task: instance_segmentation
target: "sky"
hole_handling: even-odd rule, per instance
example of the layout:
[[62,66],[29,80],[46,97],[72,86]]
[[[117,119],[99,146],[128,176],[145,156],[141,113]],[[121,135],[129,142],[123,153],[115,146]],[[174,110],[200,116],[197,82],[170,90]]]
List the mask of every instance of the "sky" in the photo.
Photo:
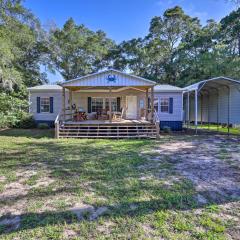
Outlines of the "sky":
[[[108,37],[119,43],[124,40],[129,40],[133,38],[145,36],[148,32],[150,22],[153,17],[162,15],[165,10],[177,5],[182,7],[187,14],[193,17],[198,17],[203,25],[205,24],[207,19],[213,19],[217,21],[231,12],[235,6],[226,0],[25,0],[24,5],[34,13],[40,20],[43,26],[47,26],[53,22],[60,28],[68,18],[72,17],[77,24],[82,24],[95,31],[101,29],[106,33]],[[61,76],[58,74],[47,74],[51,82],[61,80]]]

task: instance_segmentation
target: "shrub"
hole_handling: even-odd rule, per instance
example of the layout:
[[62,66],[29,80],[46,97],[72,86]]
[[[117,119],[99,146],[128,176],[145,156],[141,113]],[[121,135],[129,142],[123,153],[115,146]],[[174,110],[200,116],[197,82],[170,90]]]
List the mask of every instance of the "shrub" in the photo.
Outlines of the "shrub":
[[33,117],[34,116],[27,114],[29,115],[27,115],[21,119],[19,121],[17,125],[16,126],[16,127],[21,128],[27,129],[30,128],[34,128],[36,127],[36,123]]
[[172,132],[170,127],[168,126],[163,126],[163,132],[166,133],[171,133]]
[[5,93],[0,93],[0,128],[11,127],[17,127],[21,124],[19,123],[24,119],[28,118],[30,116],[27,110],[28,108],[28,104],[27,100],[20,99],[18,98]]
[[40,129],[49,129],[49,125],[46,123],[39,123],[37,127]]

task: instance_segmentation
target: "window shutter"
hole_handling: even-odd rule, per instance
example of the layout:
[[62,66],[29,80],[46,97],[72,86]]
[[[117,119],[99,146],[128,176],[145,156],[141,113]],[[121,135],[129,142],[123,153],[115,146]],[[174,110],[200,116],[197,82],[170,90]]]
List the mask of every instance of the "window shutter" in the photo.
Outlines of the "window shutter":
[[37,113],[40,113],[40,97],[37,97]]
[[170,97],[169,100],[169,113],[172,114],[173,112],[173,98]]
[[150,107],[151,103],[150,98],[148,98],[147,108],[147,112],[148,112],[151,106]]
[[50,97],[50,113],[53,113],[53,97]]
[[120,112],[121,110],[120,111],[121,105],[120,103],[121,101],[120,97],[117,97],[117,111]]
[[91,105],[92,101],[91,97],[88,97],[88,113],[91,113],[91,110],[92,106],[91,108],[92,103]]

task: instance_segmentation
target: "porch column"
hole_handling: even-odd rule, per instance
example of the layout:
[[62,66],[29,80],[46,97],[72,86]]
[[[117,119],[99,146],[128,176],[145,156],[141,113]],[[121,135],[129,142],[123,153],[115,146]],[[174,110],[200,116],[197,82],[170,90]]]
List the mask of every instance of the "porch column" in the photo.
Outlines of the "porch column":
[[63,87],[62,90],[62,108],[63,120],[65,121],[66,108],[65,95],[65,87]]
[[145,119],[148,120],[148,87],[146,90],[145,106]]
[[69,98],[70,110],[71,118],[73,118],[73,117],[72,113],[73,115],[72,108],[72,90],[70,90],[69,93]]
[[154,88],[152,85],[151,90],[151,122],[153,122],[154,114]]
[[196,133],[197,133],[198,119],[198,90],[195,90],[195,125]]
[[110,87],[109,92],[109,118],[111,124],[112,122],[112,103],[111,96],[112,90]]

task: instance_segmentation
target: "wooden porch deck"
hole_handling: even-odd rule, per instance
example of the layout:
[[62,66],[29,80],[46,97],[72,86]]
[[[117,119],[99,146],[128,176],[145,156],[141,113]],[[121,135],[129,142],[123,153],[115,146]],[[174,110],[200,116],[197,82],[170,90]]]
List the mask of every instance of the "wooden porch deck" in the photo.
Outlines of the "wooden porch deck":
[[156,138],[158,135],[158,130],[155,124],[149,121],[143,120],[130,120],[122,119],[124,120],[114,121],[110,122],[109,120],[88,120],[79,122],[73,121],[67,121],[63,122],[58,126],[56,134],[56,138],[117,138],[115,139],[124,138]]
[[151,122],[146,120],[137,120],[121,119],[123,120],[115,121],[117,120],[112,120],[112,122],[109,120],[94,120],[76,121],[66,121],[65,124],[80,125],[110,125],[108,124],[115,125],[127,125],[144,124],[151,124]]

